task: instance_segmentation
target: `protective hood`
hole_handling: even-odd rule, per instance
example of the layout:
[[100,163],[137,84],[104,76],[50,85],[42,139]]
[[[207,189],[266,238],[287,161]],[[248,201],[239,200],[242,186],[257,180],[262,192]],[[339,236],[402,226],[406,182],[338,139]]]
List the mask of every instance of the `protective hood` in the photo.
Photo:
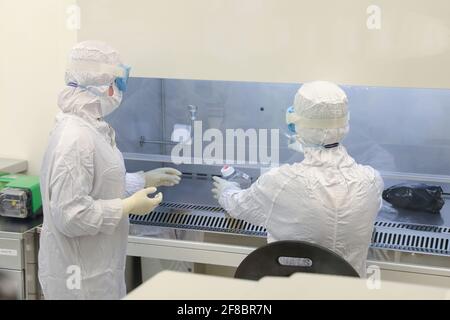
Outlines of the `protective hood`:
[[[63,113],[75,114],[84,117],[96,119],[102,118],[116,109],[120,104],[122,100],[122,93],[114,82],[118,75],[113,71],[123,63],[117,51],[105,43],[97,41],[85,41],[77,44],[73,47],[69,55],[69,59],[65,74],[65,82],[67,86],[61,92],[58,99],[58,104]],[[109,94],[109,88],[113,87],[113,93],[111,97]],[[93,68],[93,66],[103,66],[103,68]]]
[[295,125],[298,140],[304,147],[309,146],[323,146],[340,142],[347,134],[349,130],[348,120],[349,120],[347,101],[347,97],[344,91],[340,87],[333,83],[324,81],[316,81],[314,82],[306,83],[300,88],[295,97],[293,109],[288,115],[292,120]]
[[[58,105],[62,112],[57,118],[57,122],[66,114],[71,115],[75,115],[83,119],[100,132],[111,145],[115,145],[115,134],[114,130],[107,122],[103,121],[103,117],[106,115],[101,106],[101,98],[83,88],[68,86],[62,90],[58,97]],[[119,102],[117,106],[121,103]]]

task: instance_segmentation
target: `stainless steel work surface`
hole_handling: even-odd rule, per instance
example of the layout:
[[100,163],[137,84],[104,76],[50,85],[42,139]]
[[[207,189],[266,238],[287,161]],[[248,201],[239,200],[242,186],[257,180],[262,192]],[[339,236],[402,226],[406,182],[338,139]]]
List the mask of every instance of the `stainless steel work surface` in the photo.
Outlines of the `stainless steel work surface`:
[[383,206],[380,211],[377,218],[381,220],[393,222],[413,224],[426,225],[433,226],[446,227],[450,229],[450,198],[445,198],[446,201],[440,213],[434,213],[413,211],[405,209],[398,209],[393,207],[388,203],[384,202]]
[[21,219],[6,217],[0,217],[0,237],[7,238],[22,239],[24,233],[42,224],[43,219],[42,215],[34,218]]

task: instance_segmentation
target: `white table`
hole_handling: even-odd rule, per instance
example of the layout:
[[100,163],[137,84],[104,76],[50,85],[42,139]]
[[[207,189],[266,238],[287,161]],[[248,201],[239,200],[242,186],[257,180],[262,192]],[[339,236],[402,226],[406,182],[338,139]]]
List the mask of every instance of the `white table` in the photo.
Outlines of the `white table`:
[[450,299],[450,289],[398,283],[386,281],[382,281],[379,289],[370,289],[367,284],[367,280],[354,278],[298,273],[288,278],[276,277],[267,277],[257,281],[251,281],[205,275],[167,271],[163,271],[140,286],[124,298],[129,300],[166,299],[176,300],[193,299],[210,299],[214,300],[245,299],[372,299]]

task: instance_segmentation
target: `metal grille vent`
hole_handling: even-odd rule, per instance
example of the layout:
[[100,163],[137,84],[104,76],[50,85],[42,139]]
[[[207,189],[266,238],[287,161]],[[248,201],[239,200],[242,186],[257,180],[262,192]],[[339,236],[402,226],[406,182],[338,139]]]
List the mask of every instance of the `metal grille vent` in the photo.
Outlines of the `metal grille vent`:
[[205,206],[189,204],[169,203],[166,202],[161,204],[158,208],[149,214],[142,216],[130,215],[130,222],[136,224],[142,224],[168,227],[184,229],[189,229],[246,235],[266,237],[266,232],[263,227],[255,226],[242,220],[238,220],[233,218],[224,216],[225,212],[222,208],[213,206]]
[[412,230],[429,232],[444,233],[449,233],[450,235],[450,228],[437,226],[426,225],[410,224],[393,222],[383,221],[376,221],[374,225],[379,227],[385,227],[401,229],[405,229]]
[[207,206],[197,205],[187,204],[173,203],[169,203],[165,202],[167,203],[161,203],[159,207],[181,209],[205,211],[219,213],[226,213],[225,210],[220,207],[214,206]]
[[372,241],[372,247],[378,248],[393,249],[412,252],[432,253],[446,255],[450,255],[450,228],[425,225],[420,225],[381,221],[376,221]]
[[[266,230],[262,227],[255,226],[244,221],[225,216],[225,212],[221,207],[213,206],[166,202],[161,204],[158,208],[149,214],[142,216],[130,215],[130,223],[139,224],[204,231],[217,232],[232,234],[247,235],[265,237],[267,236]],[[376,221],[374,225],[374,231],[372,237],[372,243],[371,247],[376,248],[396,250],[411,252],[427,253],[431,253],[443,255],[450,255],[450,228],[446,227],[433,226],[381,221]]]
[[203,173],[199,173],[183,172],[182,177],[184,179],[201,180],[212,180],[213,175]]

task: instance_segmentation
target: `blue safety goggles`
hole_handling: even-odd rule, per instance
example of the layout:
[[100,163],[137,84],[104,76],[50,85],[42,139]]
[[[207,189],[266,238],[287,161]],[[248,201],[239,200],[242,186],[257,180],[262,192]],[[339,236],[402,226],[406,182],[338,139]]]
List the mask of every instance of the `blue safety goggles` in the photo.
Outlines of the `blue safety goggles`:
[[127,88],[127,83],[128,81],[131,68],[132,67],[128,66],[122,64],[122,65],[118,66],[123,69],[123,74],[121,77],[117,77],[115,80],[115,83],[117,87],[120,91],[125,92]]
[[289,122],[290,117],[291,116],[289,115],[294,113],[294,108],[295,107],[291,106],[287,108],[286,113],[287,124],[289,132],[293,133],[294,135],[296,132],[296,130],[295,123],[291,122]]
[[115,76],[115,83],[118,89],[123,92],[127,90],[127,83],[129,78],[131,67],[122,64],[117,66],[118,65],[113,65],[95,62],[96,61],[75,61],[70,63],[69,69],[74,71],[93,72],[109,74]]

